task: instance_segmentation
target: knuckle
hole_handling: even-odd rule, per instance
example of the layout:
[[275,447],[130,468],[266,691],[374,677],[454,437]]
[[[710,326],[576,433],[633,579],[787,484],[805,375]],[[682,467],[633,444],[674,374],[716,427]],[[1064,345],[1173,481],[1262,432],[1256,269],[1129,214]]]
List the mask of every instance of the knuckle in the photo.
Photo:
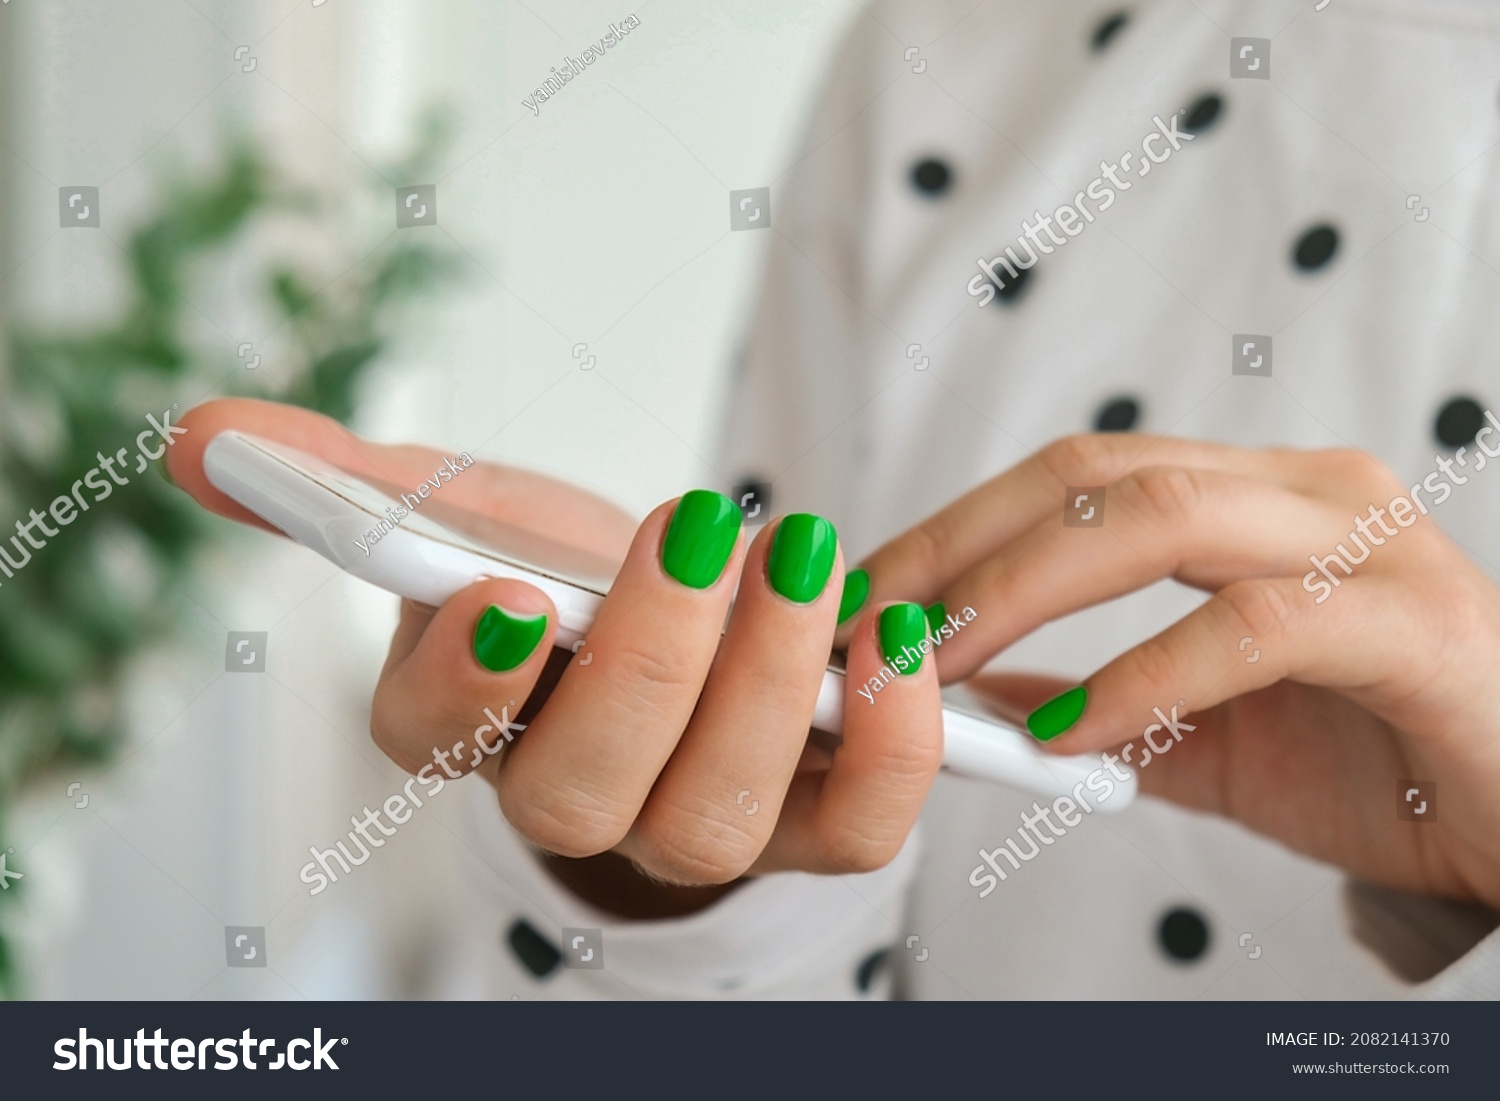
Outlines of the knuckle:
[[907,560],[909,567],[920,576],[941,576],[941,567],[945,559],[948,540],[939,521],[929,520],[910,530],[904,538],[903,558]]
[[1156,686],[1170,686],[1178,684],[1183,678],[1182,670],[1176,654],[1168,642],[1161,636],[1155,636],[1140,643],[1131,653],[1131,680],[1140,684]]
[[[481,710],[458,692],[423,693],[415,696],[383,680],[377,687],[371,709],[370,732],[373,744],[397,765],[412,773],[434,761],[433,752],[451,747],[453,767],[466,772],[471,768],[471,754],[480,740],[476,733],[484,724],[482,719],[475,721]],[[412,700],[421,701],[414,707]]]
[[646,713],[655,715],[658,706],[679,696],[686,691],[698,692],[698,682],[692,662],[683,660],[673,646],[649,647],[623,642],[609,656],[610,674],[617,682],[630,688]]
[[1373,473],[1383,468],[1379,461],[1368,453],[1356,448],[1341,448],[1333,450],[1333,456],[1338,464],[1351,474],[1368,474]]
[[1043,466],[1068,484],[1103,484],[1108,480],[1106,468],[1110,465],[1111,443],[1097,435],[1079,434],[1061,438],[1048,444],[1038,455]]
[[537,789],[517,793],[513,780],[508,783],[507,770],[502,769],[500,776],[500,804],[505,817],[526,840],[544,850],[564,857],[579,858],[597,855],[615,848],[625,837],[631,825],[631,818],[614,807],[575,790],[565,791]]
[[731,882],[744,874],[762,850],[765,842],[750,825],[725,820],[702,813],[674,808],[662,811],[650,811],[638,820],[635,835],[642,851],[636,857],[637,863],[651,875],[679,885],[716,885]]
[[390,709],[377,705],[372,710],[370,721],[370,733],[373,744],[391,761],[406,772],[414,774],[430,761],[430,747],[424,748],[418,742],[425,740],[412,737],[403,724],[398,724],[391,716]]
[[1121,488],[1126,490],[1127,500],[1136,505],[1149,515],[1164,521],[1175,522],[1195,514],[1199,509],[1205,493],[1203,477],[1199,472],[1184,467],[1163,465],[1143,468],[1134,472],[1122,482]]
[[914,732],[907,732],[910,736],[888,740],[880,748],[876,757],[874,747],[866,746],[866,752],[871,754],[870,766],[894,785],[898,784],[904,789],[916,781],[929,779],[937,774],[942,764],[943,747],[939,728],[934,728],[934,737],[914,736]]
[[[1404,604],[1402,610],[1409,621],[1417,625],[1413,636],[1426,642],[1406,650],[1407,670],[1426,674],[1421,678],[1427,684],[1441,677],[1444,671],[1462,667],[1473,653],[1494,653],[1500,650],[1500,620],[1490,602],[1474,600],[1471,588],[1453,581],[1440,581],[1432,592],[1416,600],[1410,592],[1391,593],[1391,602]],[[1410,665],[1414,661],[1419,664],[1414,671]]]
[[1354,448],[1338,448],[1323,453],[1324,460],[1332,475],[1339,483],[1373,491],[1400,484],[1394,473],[1381,461],[1367,452]]
[[855,823],[841,821],[820,830],[819,847],[824,871],[829,874],[865,874],[877,871],[892,862],[901,850],[903,838],[873,834],[861,828]]
[[1271,582],[1255,580],[1235,582],[1221,590],[1217,598],[1237,624],[1236,629],[1257,639],[1269,638],[1285,631],[1285,622],[1296,616],[1299,610],[1283,588]]

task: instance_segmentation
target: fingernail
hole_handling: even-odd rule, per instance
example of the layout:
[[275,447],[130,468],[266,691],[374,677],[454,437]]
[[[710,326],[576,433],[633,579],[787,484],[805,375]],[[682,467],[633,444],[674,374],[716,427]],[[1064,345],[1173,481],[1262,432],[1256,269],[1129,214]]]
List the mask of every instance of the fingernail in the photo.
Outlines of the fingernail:
[[516,668],[531,656],[545,632],[548,618],[545,613],[532,616],[517,616],[496,605],[490,605],[476,623],[473,640],[474,653],[480,664],[492,672],[505,672]]
[[946,621],[946,608],[942,601],[938,601],[927,607],[925,611],[925,616],[928,628],[930,634],[936,637],[942,624]]
[[1029,731],[1039,741],[1048,741],[1072,728],[1080,718],[1087,704],[1088,692],[1087,687],[1081,685],[1068,690],[1038,707],[1028,718],[1026,724]]
[[177,488],[175,483],[169,471],[165,456],[155,464],[158,472],[164,481],[170,486]]
[[799,604],[811,603],[822,594],[832,573],[837,549],[837,537],[834,527],[826,520],[813,514],[792,514],[782,518],[777,527],[768,558],[768,574],[771,587],[780,595]]
[[921,667],[923,655],[921,644],[926,641],[927,621],[922,607],[914,603],[897,603],[883,609],[879,618],[879,636],[882,650],[887,662],[905,675],[915,674]]
[[842,624],[859,611],[867,600],[870,590],[870,580],[868,572],[863,569],[856,569],[846,574],[837,621]]
[[734,551],[742,520],[740,509],[727,496],[708,490],[693,490],[683,495],[673,512],[661,550],[662,566],[669,575],[686,586],[705,590],[718,580]]

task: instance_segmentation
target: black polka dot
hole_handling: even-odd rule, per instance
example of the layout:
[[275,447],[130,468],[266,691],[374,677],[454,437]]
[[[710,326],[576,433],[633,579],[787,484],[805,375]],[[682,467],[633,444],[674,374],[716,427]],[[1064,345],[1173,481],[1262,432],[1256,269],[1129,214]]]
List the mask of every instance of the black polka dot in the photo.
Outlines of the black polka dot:
[[1009,269],[996,263],[993,267],[1000,280],[991,284],[996,288],[998,299],[1006,303],[1012,303],[1019,297],[1027,285],[1032,273],[1033,268],[1016,268],[1016,274],[1012,276]]
[[1439,412],[1434,425],[1435,435],[1441,443],[1450,448],[1456,448],[1471,444],[1485,424],[1482,406],[1469,397],[1456,397],[1447,402]]
[[553,972],[561,962],[562,956],[558,949],[547,940],[526,920],[518,919],[510,927],[506,935],[507,942],[518,959],[536,978],[544,978]]
[[891,949],[883,949],[872,953],[862,961],[857,969],[855,978],[858,990],[862,993],[867,993],[870,989],[881,969],[888,963],[891,953]]
[[1206,951],[1210,938],[1209,929],[1204,919],[1196,910],[1185,907],[1171,909],[1161,920],[1157,932],[1159,942],[1164,952],[1172,959],[1185,962],[1198,959]]
[[1105,17],[1096,28],[1091,37],[1091,48],[1096,52],[1103,52],[1116,36],[1129,23],[1129,13],[1125,11],[1118,11]]
[[1331,261],[1337,251],[1339,240],[1337,231],[1332,225],[1320,224],[1306,230],[1299,238],[1293,250],[1293,260],[1297,267],[1305,271],[1311,271],[1322,267]]
[[953,172],[947,163],[942,160],[934,158],[927,158],[916,163],[911,170],[910,177],[912,185],[917,191],[930,197],[937,197],[949,190],[952,184]]
[[1188,108],[1181,129],[1188,133],[1197,134],[1209,129],[1218,119],[1223,109],[1224,102],[1221,96],[1215,93],[1208,93],[1198,98]]
[[1136,399],[1123,395],[1110,400],[1100,408],[1095,418],[1095,430],[1099,432],[1118,432],[1129,431],[1135,427],[1140,417],[1140,405]]

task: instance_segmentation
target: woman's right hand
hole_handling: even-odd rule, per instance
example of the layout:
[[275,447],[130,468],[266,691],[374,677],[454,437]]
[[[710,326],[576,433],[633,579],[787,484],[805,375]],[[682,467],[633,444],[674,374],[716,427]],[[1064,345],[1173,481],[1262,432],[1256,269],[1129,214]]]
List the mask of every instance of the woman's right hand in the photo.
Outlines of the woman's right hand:
[[[813,516],[782,517],[747,544],[735,504],[719,494],[699,490],[657,507],[628,539],[629,520],[600,499],[537,474],[478,462],[440,490],[451,503],[624,562],[581,652],[570,656],[545,703],[515,740],[488,757],[502,735],[485,714],[514,718],[543,677],[556,627],[556,611],[540,589],[513,580],[477,580],[436,610],[405,602],[373,700],[372,736],[390,759],[413,774],[433,765],[457,776],[477,768],[495,787],[505,815],[527,841],[561,857],[624,856],[651,879],[684,885],[726,884],[748,873],[793,870],[832,874],[875,870],[895,858],[911,830],[942,759],[942,727],[935,663],[929,658],[867,702],[855,689],[878,675],[888,653],[919,644],[927,629],[920,606],[902,604],[865,608],[849,633],[844,743],[830,754],[807,745],[810,719],[837,626],[845,567],[831,525]],[[370,444],[317,414],[252,401],[226,400],[196,408],[181,423],[190,430],[171,454],[173,479],[209,509],[246,522],[257,521],[209,486],[201,471],[201,450],[217,431],[232,428],[285,442],[408,489],[443,464],[441,451]],[[621,883],[617,868],[602,867],[600,877]],[[576,868],[563,880],[580,884]]]

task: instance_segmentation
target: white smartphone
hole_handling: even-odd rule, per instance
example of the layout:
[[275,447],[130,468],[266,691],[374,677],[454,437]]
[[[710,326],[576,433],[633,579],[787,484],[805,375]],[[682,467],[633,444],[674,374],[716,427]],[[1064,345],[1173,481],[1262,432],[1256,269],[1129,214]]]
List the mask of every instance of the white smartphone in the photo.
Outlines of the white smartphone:
[[[616,566],[594,556],[442,501],[439,493],[427,496],[344,470],[290,446],[228,430],[217,435],[204,450],[203,467],[210,484],[276,528],[353,575],[393,593],[435,607],[476,580],[488,577],[521,580],[546,592],[558,610],[555,646],[579,651],[613,580]],[[1080,783],[1103,767],[1098,756],[1059,757],[1042,753],[1028,735],[983,712],[957,685],[944,690],[944,767],[964,775],[998,782],[1051,798],[1072,794]],[[845,684],[842,670],[831,664],[824,675],[811,726],[832,735],[841,734]],[[1131,802],[1136,786],[1133,774],[1126,780],[1113,779],[1116,790],[1096,805],[1100,811],[1118,811]],[[384,530],[372,544],[368,533]]]

